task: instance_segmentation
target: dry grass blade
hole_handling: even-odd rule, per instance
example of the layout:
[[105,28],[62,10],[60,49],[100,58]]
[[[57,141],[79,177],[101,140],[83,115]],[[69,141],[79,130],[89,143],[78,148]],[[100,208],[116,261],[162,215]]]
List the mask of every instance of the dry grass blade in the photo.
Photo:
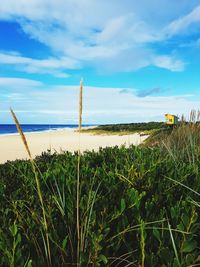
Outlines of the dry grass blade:
[[81,131],[82,123],[82,101],[83,87],[83,83],[81,79],[80,83],[80,87],[79,98],[79,131]]
[[36,185],[37,189],[38,196],[40,201],[43,215],[43,225],[46,237],[46,244],[44,241],[44,246],[47,256],[49,264],[50,266],[51,264],[51,258],[50,245],[48,231],[48,227],[44,205],[40,184],[37,171],[36,170],[36,165],[32,157],[27,141],[22,129],[18,120],[13,110],[11,109],[10,109],[12,116],[16,125],[17,129],[19,133],[23,143],[29,156],[33,172],[35,176]]
[[80,263],[80,226],[80,209],[79,205],[80,199],[80,137],[82,125],[82,99],[83,87],[83,83],[81,79],[80,83],[79,98],[79,144],[78,155],[77,172],[77,186],[76,209],[76,215],[77,233],[77,263]]
[[26,138],[24,134],[17,118],[13,110],[11,109],[10,109],[12,116],[16,125],[18,131],[20,135],[24,145],[28,154],[30,159],[32,159],[32,156],[27,142]]

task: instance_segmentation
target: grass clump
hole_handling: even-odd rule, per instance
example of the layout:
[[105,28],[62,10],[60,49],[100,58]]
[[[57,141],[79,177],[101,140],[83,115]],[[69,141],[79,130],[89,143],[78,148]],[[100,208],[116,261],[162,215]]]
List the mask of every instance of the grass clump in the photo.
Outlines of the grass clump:
[[[133,146],[129,148],[119,147],[102,149],[98,152],[87,152],[81,155],[80,168],[79,214],[80,250],[77,256],[77,204],[76,193],[78,153],[72,154],[68,152],[61,155],[44,153],[41,157],[36,158],[35,163],[40,171],[40,186],[44,204],[48,229],[51,254],[51,266],[167,266],[192,266],[199,263],[199,231],[200,227],[199,208],[195,203],[199,203],[199,196],[193,192],[200,192],[199,173],[199,158],[194,162],[190,162],[186,156],[180,161],[176,162],[163,147],[150,148],[146,147],[137,148]],[[30,161],[15,161],[0,166],[0,266],[19,266],[45,266],[49,263],[45,255],[44,238],[41,233],[42,229],[41,220],[43,216],[40,201],[38,197],[34,174],[31,167]]]

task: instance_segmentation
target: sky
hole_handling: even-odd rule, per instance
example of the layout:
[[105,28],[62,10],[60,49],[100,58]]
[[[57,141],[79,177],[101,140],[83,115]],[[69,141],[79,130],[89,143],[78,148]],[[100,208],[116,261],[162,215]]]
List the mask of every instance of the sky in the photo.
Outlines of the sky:
[[164,113],[171,113],[179,116],[183,114],[188,117],[191,109],[200,109],[200,0],[123,0],[7,0],[0,3],[0,124],[6,124],[13,123],[9,108],[13,108],[21,123],[43,123],[74,124],[78,123],[79,81],[83,78],[83,123],[90,124],[122,123],[156,121],[164,121]]

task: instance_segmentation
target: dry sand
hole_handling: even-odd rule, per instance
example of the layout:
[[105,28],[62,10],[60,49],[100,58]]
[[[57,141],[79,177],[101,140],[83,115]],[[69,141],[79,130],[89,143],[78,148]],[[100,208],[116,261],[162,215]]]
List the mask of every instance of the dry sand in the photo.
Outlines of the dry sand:
[[[132,144],[134,145],[138,145],[145,140],[148,136],[141,136],[138,134],[122,135],[93,135],[90,133],[81,133],[81,135],[73,129],[65,129],[61,130],[56,130],[47,132],[27,133],[26,136],[33,158],[34,157],[49,149],[53,152],[57,152],[59,153],[67,150],[72,152],[76,151],[80,148],[81,152],[88,150],[93,150],[97,151],[101,147],[111,147],[117,145],[119,146],[124,145],[128,146]],[[4,163],[8,160],[24,159],[28,158],[23,144],[18,134],[14,135],[0,135],[0,163]]]

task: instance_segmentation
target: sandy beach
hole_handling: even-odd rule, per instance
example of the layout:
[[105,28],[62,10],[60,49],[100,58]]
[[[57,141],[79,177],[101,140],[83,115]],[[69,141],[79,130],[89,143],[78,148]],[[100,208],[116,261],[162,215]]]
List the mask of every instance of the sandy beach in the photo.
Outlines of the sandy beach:
[[[82,133],[80,134],[73,129],[65,129],[61,130],[56,130],[45,132],[26,133],[26,137],[33,157],[41,154],[41,153],[50,149],[52,153],[56,152],[60,153],[67,150],[72,152],[77,151],[80,146],[81,152],[88,150],[93,150],[97,151],[101,147],[111,147],[117,145],[119,146],[124,145],[128,146],[132,144],[134,145],[138,145],[145,140],[148,136],[141,136],[138,134],[122,135],[94,135],[90,133]],[[23,144],[18,134],[13,135],[0,135],[0,163],[4,163],[9,160],[24,159],[28,158]]]

